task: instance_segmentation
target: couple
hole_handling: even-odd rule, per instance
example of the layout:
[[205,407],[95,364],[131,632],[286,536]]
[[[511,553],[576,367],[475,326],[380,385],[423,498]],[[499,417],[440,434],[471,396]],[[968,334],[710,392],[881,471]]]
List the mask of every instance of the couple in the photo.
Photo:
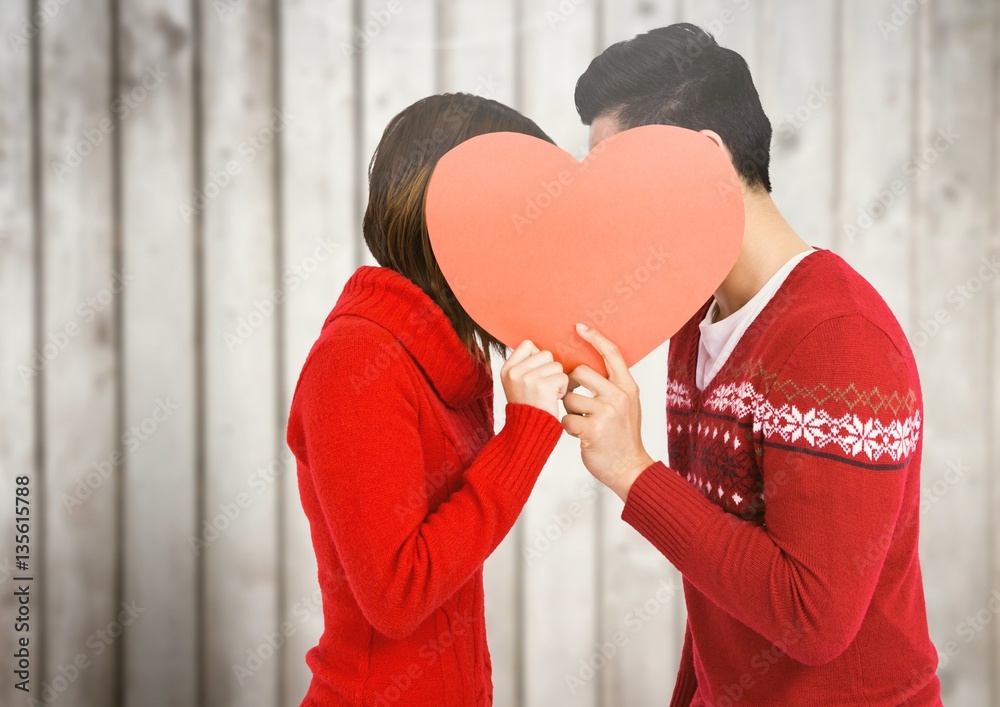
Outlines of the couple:
[[[604,356],[608,379],[583,366],[567,374],[549,353],[526,341],[513,350],[502,369],[507,423],[494,437],[490,354],[508,351],[464,312],[441,275],[429,243],[423,208],[428,179],[439,157],[474,135],[505,130],[550,139],[533,122],[499,103],[466,95],[432,96],[401,112],[386,129],[371,166],[364,238],[381,267],[362,267],[351,277],[303,366],[287,429],[319,567],[326,630],[306,658],[314,676],[303,705],[491,705],[491,668],[484,623],[483,563],[511,529],[562,432],[579,437],[585,467],[626,502],[622,516],[683,574],[688,617],[672,705],[940,705],[936,650],[929,640],[917,550],[922,407],[915,361],[899,324],[875,290],[834,253],[811,248],[794,233],[771,200],[768,170],[771,131],[745,61],[696,27],[682,23],[612,46],[593,62],[576,86],[577,109],[591,131],[591,147],[621,130],[654,123],[703,131],[731,159],[742,181],[747,219],[740,259],[716,293],[670,342],[667,400],[669,464],[651,459],[641,442],[639,390],[612,342],[581,324],[578,335]],[[579,385],[595,397],[570,392]]]

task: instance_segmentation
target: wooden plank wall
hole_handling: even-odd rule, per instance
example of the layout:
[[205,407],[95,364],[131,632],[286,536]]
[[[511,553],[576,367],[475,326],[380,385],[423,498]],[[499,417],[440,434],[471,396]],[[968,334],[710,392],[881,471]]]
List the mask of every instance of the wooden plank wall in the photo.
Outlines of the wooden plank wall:
[[[0,495],[4,500],[0,512],[0,543],[0,626],[13,627],[17,613],[13,577],[20,575],[15,566],[14,501],[17,475],[26,474],[34,478],[28,505],[36,528],[42,522],[37,468],[39,392],[38,379],[17,369],[29,361],[34,347],[39,310],[36,289],[39,285],[37,262],[37,205],[34,199],[35,168],[33,130],[35,97],[32,90],[33,55],[26,42],[7,47],[0,57],[0,227],[0,298],[5,302],[19,304],[0,308],[0,409]],[[6,3],[0,9],[0,34],[5,37],[19,29],[28,3]],[[0,678],[0,694],[12,695],[16,680],[11,657],[5,657]],[[36,620],[26,635],[34,646],[40,640],[41,632]],[[27,570],[38,572],[40,559],[37,541]],[[16,646],[11,642],[7,654],[12,656]]]
[[[575,115],[572,88],[592,57],[613,42],[678,20],[699,23],[746,57],[775,128],[772,175],[778,204],[808,241],[840,252],[878,287],[907,329],[921,365],[927,411],[921,548],[932,634],[941,654],[946,705],[1000,705],[1000,625],[988,608],[1000,580],[1000,281],[982,266],[1000,255],[1000,8],[994,0],[936,2],[744,0],[496,0],[488,3],[451,0],[4,0],[0,19],[0,496],[11,500],[17,474],[32,477],[33,695],[65,705],[297,706],[310,677],[302,657],[322,630],[315,562],[282,432],[300,364],[347,277],[370,258],[359,235],[368,161],[388,119],[414,100],[441,90],[479,93],[517,106],[578,157],[586,152],[587,132]],[[621,502],[595,486],[579,464],[575,442],[560,445],[515,529],[487,565],[487,607],[497,706],[624,706],[662,703],[672,686],[685,619],[677,572],[620,520]],[[645,433],[652,454],[664,456],[665,346],[636,367],[646,406]],[[14,622],[13,505],[5,500],[0,515],[0,624]],[[29,704],[13,687],[11,650],[0,659],[0,691]],[[627,638],[614,659],[589,667],[616,631]]]

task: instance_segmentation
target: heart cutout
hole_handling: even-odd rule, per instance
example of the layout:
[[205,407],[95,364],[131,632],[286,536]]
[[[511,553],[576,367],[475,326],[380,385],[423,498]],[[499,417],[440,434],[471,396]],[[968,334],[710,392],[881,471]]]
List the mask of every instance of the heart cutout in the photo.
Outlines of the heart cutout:
[[669,126],[645,126],[620,133],[600,143],[582,162],[553,144],[521,133],[492,133],[472,138],[447,153],[439,162],[427,187],[426,216],[432,247],[440,267],[460,303],[475,321],[509,347],[529,338],[540,348],[550,350],[567,371],[583,363],[606,375],[602,358],[575,331],[577,321],[599,329],[618,345],[629,367],[669,339],[708,300],[734,266],[740,251],[744,226],[744,208],[738,178],[726,155],[704,134]]

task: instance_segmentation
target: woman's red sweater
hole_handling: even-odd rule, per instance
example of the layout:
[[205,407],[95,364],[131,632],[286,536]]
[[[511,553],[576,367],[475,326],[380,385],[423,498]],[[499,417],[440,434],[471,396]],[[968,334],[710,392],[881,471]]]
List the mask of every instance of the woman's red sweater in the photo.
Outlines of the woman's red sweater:
[[470,356],[442,310],[411,281],[385,268],[361,267],[349,281],[303,365],[291,408],[286,441],[297,458],[300,498],[310,524],[323,600],[324,633],[305,658],[314,675],[303,705],[490,705],[492,701],[491,668],[485,633],[482,564],[513,526],[562,430],[559,420],[543,410],[516,404],[508,405],[505,428],[494,437],[490,368]]

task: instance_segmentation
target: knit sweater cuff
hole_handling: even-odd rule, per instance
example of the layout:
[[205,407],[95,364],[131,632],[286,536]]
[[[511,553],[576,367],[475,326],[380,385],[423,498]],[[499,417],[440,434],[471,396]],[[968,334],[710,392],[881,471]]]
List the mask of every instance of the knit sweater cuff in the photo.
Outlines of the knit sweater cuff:
[[508,403],[506,407],[506,423],[493,441],[484,448],[478,460],[481,469],[490,471],[489,480],[493,485],[507,491],[516,498],[527,498],[542,468],[555,447],[563,431],[562,423],[553,415],[543,410],[524,404]]
[[716,508],[683,478],[660,462],[656,462],[645,470],[634,482],[627,496],[622,518],[655,546],[676,567],[683,573],[684,563],[693,540]]
[[693,668],[679,673],[676,682],[669,707],[689,707],[697,690],[697,679]]

